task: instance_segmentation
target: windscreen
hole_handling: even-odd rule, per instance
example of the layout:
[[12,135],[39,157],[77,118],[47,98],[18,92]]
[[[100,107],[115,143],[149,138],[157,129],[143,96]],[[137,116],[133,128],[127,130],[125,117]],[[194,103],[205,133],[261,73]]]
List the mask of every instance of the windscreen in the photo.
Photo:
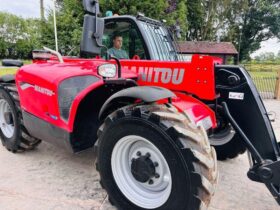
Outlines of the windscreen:
[[152,24],[152,23],[141,21],[139,21],[145,33],[148,40],[148,44],[150,47],[151,52],[153,59],[153,60],[172,61],[178,61],[179,59],[175,48],[172,41],[171,36],[168,31],[164,26]]

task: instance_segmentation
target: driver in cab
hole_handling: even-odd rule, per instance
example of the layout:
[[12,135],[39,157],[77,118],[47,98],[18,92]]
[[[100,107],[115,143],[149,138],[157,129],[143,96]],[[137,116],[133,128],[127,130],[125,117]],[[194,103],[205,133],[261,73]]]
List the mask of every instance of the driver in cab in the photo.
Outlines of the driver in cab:
[[129,57],[126,51],[121,49],[122,47],[123,39],[121,35],[117,34],[113,36],[113,47],[108,50],[108,53],[119,59],[129,59]]

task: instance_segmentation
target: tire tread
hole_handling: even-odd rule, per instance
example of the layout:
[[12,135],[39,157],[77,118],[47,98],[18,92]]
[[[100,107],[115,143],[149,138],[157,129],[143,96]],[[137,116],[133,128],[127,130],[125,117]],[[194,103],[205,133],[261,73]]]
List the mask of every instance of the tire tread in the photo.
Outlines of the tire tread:
[[99,139],[110,125],[112,123],[120,118],[127,117],[136,117],[143,118],[161,127],[173,139],[175,143],[180,149],[183,156],[192,161],[191,177],[195,179],[199,189],[195,188],[192,189],[193,202],[192,206],[192,210],[199,209],[207,209],[210,203],[210,200],[214,193],[218,177],[216,155],[214,148],[210,146],[206,132],[203,128],[194,124],[189,116],[185,113],[179,113],[176,108],[169,104],[167,105],[142,105],[138,106],[132,105],[124,107],[110,114],[98,131]]
[[26,129],[23,124],[23,120],[20,105],[19,97],[17,89],[16,84],[12,83],[6,84],[2,84],[2,90],[6,92],[12,102],[13,108],[15,109],[17,120],[18,120],[20,125],[19,127],[20,131],[20,135],[17,141],[16,140],[12,146],[8,146],[4,141],[2,141],[3,145],[10,151],[14,152],[14,153],[18,152],[22,152],[35,149],[41,142],[41,140],[35,138],[30,135]]

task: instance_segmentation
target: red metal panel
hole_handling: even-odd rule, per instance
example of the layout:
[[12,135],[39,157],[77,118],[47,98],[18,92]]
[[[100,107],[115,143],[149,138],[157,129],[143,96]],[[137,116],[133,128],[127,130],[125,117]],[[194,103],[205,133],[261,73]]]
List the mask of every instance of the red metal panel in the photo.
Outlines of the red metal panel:
[[132,60],[126,60],[121,62],[124,69],[133,71],[138,74],[138,81],[139,85],[160,86],[172,90],[176,91],[180,91],[192,94],[202,99],[209,100],[214,100],[216,96],[215,88],[214,71],[214,65],[215,59],[209,56],[204,56],[194,55],[192,61],[193,62],[173,62]]
[[[16,79],[22,108],[32,114],[46,121],[70,132],[72,131],[76,112],[80,102],[88,93],[103,84],[102,78],[97,73],[97,67],[102,64],[109,62],[102,59],[80,59],[64,58],[64,63],[59,63],[55,60],[40,62],[23,67],[18,71]],[[209,56],[204,56],[194,55],[191,62],[171,62],[159,61],[137,60],[122,60],[122,78],[138,78],[139,85],[160,86],[175,91],[185,92],[196,96],[201,99],[212,100],[216,98],[214,75],[214,64],[217,60]],[[80,93],[73,102],[71,109],[69,121],[65,123],[60,117],[58,102],[58,85],[66,78],[82,75],[93,75],[100,78],[100,82],[91,86]],[[54,93],[50,95],[43,94],[35,90],[35,84],[44,91],[50,91]],[[25,83],[33,85],[33,88],[22,90],[21,85]],[[195,99],[183,97],[183,101],[191,100],[190,103]],[[195,118],[200,119],[199,115],[195,114]],[[182,102],[177,102],[177,104],[185,104]],[[211,118],[214,121],[213,115]],[[196,111],[193,113],[200,113]]]
[[214,111],[206,105],[200,101],[190,96],[180,93],[176,92],[176,96],[178,97],[172,100],[172,104],[181,112],[186,112],[192,119],[196,124],[200,121],[210,116],[212,124],[212,128],[214,128],[218,125],[216,123],[216,119]]

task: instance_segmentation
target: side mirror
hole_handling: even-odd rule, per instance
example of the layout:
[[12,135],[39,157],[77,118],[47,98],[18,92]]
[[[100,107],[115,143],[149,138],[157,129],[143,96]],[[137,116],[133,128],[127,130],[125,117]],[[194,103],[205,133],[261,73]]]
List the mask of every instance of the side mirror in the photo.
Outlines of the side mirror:
[[84,10],[88,13],[94,14],[98,14],[100,13],[99,4],[98,0],[83,0],[83,2]]
[[86,54],[97,55],[101,54],[102,43],[102,39],[104,31],[104,20],[100,18],[86,14],[84,18],[83,30],[83,34],[81,44],[81,54]]
[[23,66],[23,62],[19,60],[5,59],[3,60],[2,61],[2,66],[10,67],[14,66],[19,67]]

